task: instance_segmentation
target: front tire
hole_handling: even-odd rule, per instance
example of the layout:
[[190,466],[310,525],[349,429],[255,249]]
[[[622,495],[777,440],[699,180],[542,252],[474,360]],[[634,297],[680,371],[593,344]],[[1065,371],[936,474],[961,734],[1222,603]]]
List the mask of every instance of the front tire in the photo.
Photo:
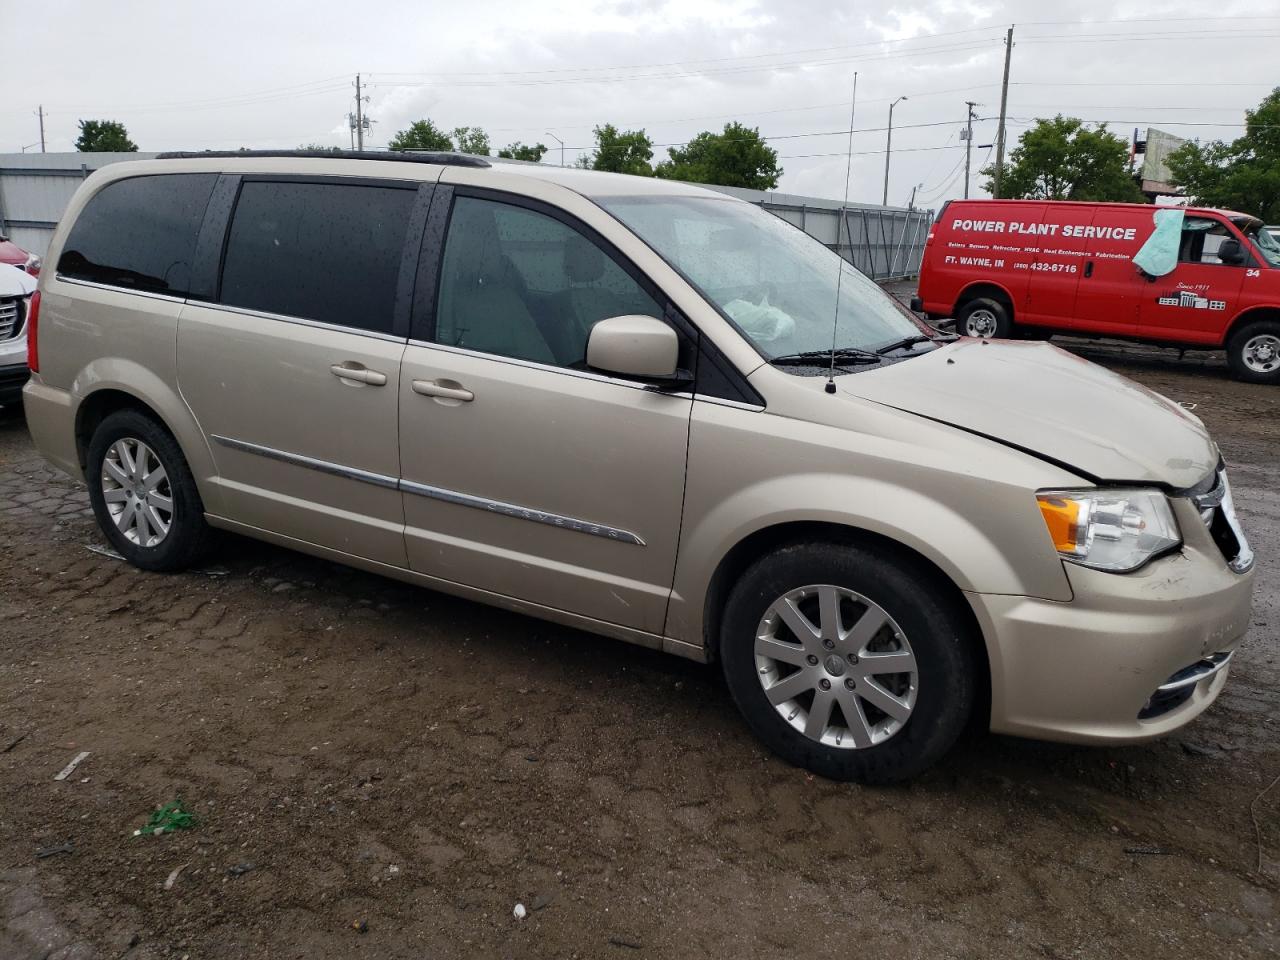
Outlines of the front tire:
[[722,619],[720,659],[731,694],[751,729],[770,749],[788,762],[835,780],[880,784],[909,779],[941,760],[965,728],[975,703],[977,668],[970,631],[935,580],[937,576],[917,562],[852,545],[812,544],[786,547],[762,558],[749,568],[730,593]]
[[140,411],[128,409],[109,414],[92,433],[87,453],[86,479],[95,516],[111,546],[135,566],[152,571],[175,571],[189,567],[205,555],[213,537],[205,520],[203,505],[190,470],[178,444],[164,427]]
[[1244,326],[1230,337],[1226,349],[1228,364],[1234,378],[1247,382],[1266,384],[1280,384],[1280,321],[1270,320],[1261,320]]
[[957,313],[956,332],[963,336],[985,339],[1010,338],[1013,334],[1013,323],[1008,306],[996,299],[983,297],[972,300],[964,304]]

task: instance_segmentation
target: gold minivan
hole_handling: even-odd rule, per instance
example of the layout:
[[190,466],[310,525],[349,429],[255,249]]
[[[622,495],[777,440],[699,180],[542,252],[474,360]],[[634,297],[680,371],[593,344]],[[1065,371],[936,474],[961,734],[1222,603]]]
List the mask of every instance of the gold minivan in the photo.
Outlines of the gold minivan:
[[940,759],[972,718],[998,732],[1077,742],[1139,742],[1181,727],[1214,702],[1250,616],[1253,556],[1236,518],[1222,458],[1199,419],[1171,401],[1046,343],[953,338],[923,324],[818,241],[752,204],[681,183],[451,154],[188,154],[110,165],[86,179],[57,228],[28,320],[31,377],[24,398],[32,436],[49,461],[87,481],[95,515],[112,546],[145,570],[176,570],[198,561],[216,527],[589,631],[718,664],[749,727],[781,757],[831,778],[884,782],[912,776]]

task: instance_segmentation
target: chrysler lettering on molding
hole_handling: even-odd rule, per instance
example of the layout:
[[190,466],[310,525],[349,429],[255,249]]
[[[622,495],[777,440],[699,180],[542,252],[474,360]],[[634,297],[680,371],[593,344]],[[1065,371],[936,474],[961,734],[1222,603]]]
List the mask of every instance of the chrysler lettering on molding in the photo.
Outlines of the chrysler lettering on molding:
[[953,230],[1020,235],[1053,236],[1121,240],[1136,240],[1136,228],[1088,225],[964,219],[958,219],[952,223]]

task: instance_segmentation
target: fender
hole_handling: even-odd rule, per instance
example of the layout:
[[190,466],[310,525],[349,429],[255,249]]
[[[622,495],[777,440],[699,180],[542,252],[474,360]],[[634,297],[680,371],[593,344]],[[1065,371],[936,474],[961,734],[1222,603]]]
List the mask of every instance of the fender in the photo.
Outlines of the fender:
[[1225,327],[1219,342],[1219,347],[1225,348],[1232,335],[1241,327],[1256,320],[1268,318],[1280,318],[1280,302],[1264,302],[1252,304],[1238,311]]
[[[776,477],[744,487],[709,510],[694,527],[683,532],[665,633],[668,637],[702,647],[704,602],[721,561],[738,545],[753,535],[772,527],[799,522],[816,522],[883,536],[927,558],[962,591],[1030,596],[1063,601],[1071,600],[1070,586],[1058,558],[1041,549],[1042,563],[1014,563],[1016,557],[992,540],[987,530],[953,507],[918,490],[913,490],[872,477],[846,474],[816,473]],[[1038,546],[1043,539],[1042,520],[1029,503],[1025,519],[1024,543]],[[970,576],[965,570],[982,570],[981,579]],[[965,557],[964,570],[955,561],[955,557]],[[859,503],[875,509],[850,509]]]

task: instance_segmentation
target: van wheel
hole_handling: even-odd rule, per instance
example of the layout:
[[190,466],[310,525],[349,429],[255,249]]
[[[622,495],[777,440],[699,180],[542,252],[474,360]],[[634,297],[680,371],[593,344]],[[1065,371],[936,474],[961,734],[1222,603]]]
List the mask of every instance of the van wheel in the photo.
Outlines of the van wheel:
[[186,460],[173,437],[153,419],[136,410],[120,410],[106,417],[93,433],[88,448],[86,475],[91,502],[98,524],[114,549],[137,567],[154,571],[176,571],[190,566],[205,554],[214,536],[205,519],[203,505]]
[[1227,358],[1230,369],[1235,378],[1247,382],[1271,384],[1280,384],[1280,321],[1270,320],[1260,320],[1243,327],[1232,335],[1227,345]]
[[976,666],[969,632],[924,568],[851,545],[812,544],[786,547],[759,560],[748,569],[730,593],[722,621],[720,650],[723,670],[733,698],[754,733],[783,760],[833,779],[875,784],[908,779],[934,764],[949,750],[965,727],[975,702]]
[[967,302],[958,313],[956,331],[963,336],[986,339],[999,338],[1007,338],[1012,335],[1013,325],[1007,307],[999,301],[989,298],[980,298]]

